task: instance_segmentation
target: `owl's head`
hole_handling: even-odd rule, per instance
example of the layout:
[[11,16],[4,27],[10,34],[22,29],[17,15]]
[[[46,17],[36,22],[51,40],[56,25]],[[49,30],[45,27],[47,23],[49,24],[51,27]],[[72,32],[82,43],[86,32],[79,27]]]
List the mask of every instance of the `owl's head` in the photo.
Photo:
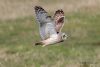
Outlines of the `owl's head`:
[[61,37],[63,41],[67,39],[68,37],[68,35],[64,33],[63,34],[62,32]]

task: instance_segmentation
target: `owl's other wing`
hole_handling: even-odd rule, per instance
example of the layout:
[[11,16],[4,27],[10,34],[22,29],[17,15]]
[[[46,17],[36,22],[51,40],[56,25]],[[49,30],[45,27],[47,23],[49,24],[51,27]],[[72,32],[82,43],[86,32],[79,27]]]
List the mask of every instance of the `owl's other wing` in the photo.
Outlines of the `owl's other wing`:
[[61,32],[62,28],[64,24],[64,19],[65,15],[64,17],[64,11],[62,9],[58,9],[60,10],[55,11],[54,17],[53,17],[55,22],[56,28],[57,33]]

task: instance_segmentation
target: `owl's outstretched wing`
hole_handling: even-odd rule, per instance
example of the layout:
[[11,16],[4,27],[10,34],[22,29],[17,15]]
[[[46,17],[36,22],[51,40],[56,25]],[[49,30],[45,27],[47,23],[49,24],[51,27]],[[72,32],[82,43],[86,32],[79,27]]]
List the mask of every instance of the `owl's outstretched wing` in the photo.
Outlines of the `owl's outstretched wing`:
[[35,6],[35,11],[37,20],[39,25],[39,29],[42,40],[45,40],[49,33],[49,37],[50,37],[55,34],[57,34],[57,33],[55,29],[55,25],[54,21],[51,16],[48,16],[47,12],[40,6]]
[[36,19],[38,21],[40,34],[41,38],[44,40],[46,36],[46,23],[49,21],[47,19],[48,15],[46,11],[40,6],[35,6],[34,9],[35,9]]
[[54,17],[55,25],[56,25],[56,29],[57,33],[61,32],[62,28],[64,24],[64,16],[65,18],[64,13],[62,9],[58,9],[60,10],[55,11]]

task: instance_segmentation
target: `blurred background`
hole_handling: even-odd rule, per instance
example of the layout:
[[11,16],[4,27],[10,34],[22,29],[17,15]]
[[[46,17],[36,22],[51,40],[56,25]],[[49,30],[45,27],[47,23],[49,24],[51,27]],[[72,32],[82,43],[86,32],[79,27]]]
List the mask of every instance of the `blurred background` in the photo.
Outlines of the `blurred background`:
[[[100,67],[100,0],[0,0],[0,67]],[[49,15],[53,16],[54,12],[58,9],[63,9],[63,10],[65,13],[65,24],[62,31],[68,34],[69,36],[69,38],[64,42],[59,44],[55,44],[50,46],[44,47],[44,48],[40,46],[34,46],[34,43],[40,40],[40,37],[38,28],[38,24],[36,23],[34,10],[34,6],[36,6],[37,5],[42,6],[49,14]]]

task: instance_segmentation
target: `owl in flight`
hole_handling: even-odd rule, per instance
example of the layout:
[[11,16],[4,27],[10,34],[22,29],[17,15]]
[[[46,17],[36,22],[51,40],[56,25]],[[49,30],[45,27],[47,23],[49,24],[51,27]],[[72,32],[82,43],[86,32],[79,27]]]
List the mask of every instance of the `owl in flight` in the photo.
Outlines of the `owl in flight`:
[[35,6],[34,8],[36,16],[37,22],[38,22],[40,35],[42,40],[34,44],[36,45],[40,45],[44,46],[57,43],[64,42],[62,41],[66,40],[67,36],[66,34],[61,32],[61,30],[64,24],[64,16],[65,18],[64,13],[62,9],[56,11],[53,17],[49,16],[47,12],[40,6]]

